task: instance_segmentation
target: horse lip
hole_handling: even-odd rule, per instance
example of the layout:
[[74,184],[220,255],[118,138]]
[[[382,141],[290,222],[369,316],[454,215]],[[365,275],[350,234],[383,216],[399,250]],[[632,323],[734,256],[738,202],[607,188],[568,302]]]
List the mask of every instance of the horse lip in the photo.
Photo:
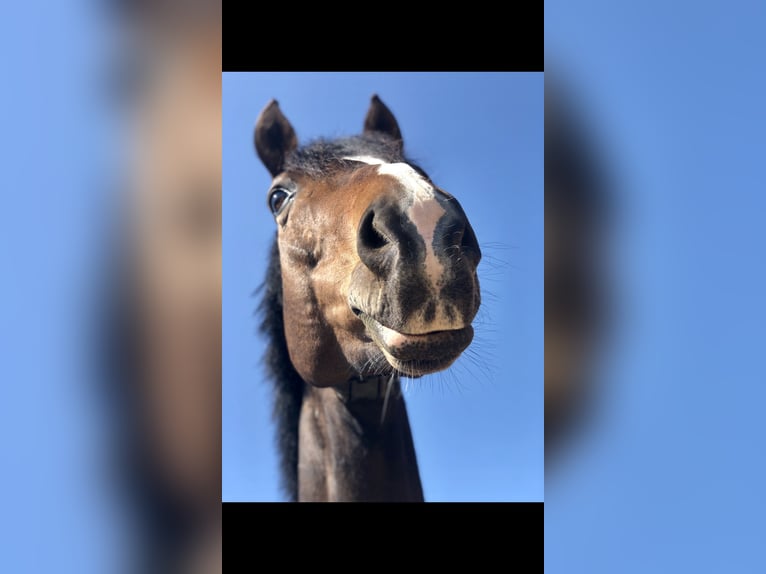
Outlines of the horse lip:
[[396,362],[407,366],[403,369],[394,365],[401,370],[415,371],[414,365],[420,365],[424,367],[420,373],[412,373],[418,375],[436,371],[448,367],[466,349],[473,339],[473,328],[469,325],[465,327],[451,330],[440,330],[417,334],[402,333],[385,326],[369,315],[357,309],[353,309],[354,313],[362,320],[373,340],[387,356],[391,357]]

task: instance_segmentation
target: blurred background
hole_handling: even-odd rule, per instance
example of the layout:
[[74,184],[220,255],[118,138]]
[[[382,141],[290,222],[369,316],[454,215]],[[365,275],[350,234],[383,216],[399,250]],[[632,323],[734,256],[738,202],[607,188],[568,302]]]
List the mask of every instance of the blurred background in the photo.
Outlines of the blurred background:
[[483,297],[472,345],[451,369],[403,384],[426,501],[542,501],[543,495],[543,75],[539,73],[224,73],[223,78],[223,370],[223,501],[283,501],[277,467],[271,389],[261,362],[266,341],[257,330],[255,290],[265,278],[267,259],[276,228],[266,200],[271,178],[253,150],[253,128],[259,112],[274,97],[303,144],[312,138],[359,134],[373,93],[377,93],[395,115],[403,132],[405,153],[417,161],[438,185],[458,198],[476,233],[484,255],[478,271]]
[[221,34],[220,3],[132,2],[112,1],[16,4],[4,12],[1,44],[7,81],[1,95],[4,157],[2,261],[4,272],[1,324],[3,397],[0,404],[3,445],[2,520],[0,526],[3,570],[17,572],[212,572],[221,571],[220,478],[220,177],[220,110]]
[[[764,146],[763,4],[751,2],[662,3],[649,2],[628,6],[599,1],[573,2],[546,2],[546,102],[572,119],[586,157],[563,145],[565,157],[578,157],[574,174],[565,160],[550,174],[548,143],[567,139],[566,130],[550,124],[546,108],[546,402],[545,559],[548,572],[759,572],[765,567],[761,551],[764,471],[762,459],[764,429],[762,421],[764,324],[763,219],[766,208],[761,174]],[[586,348],[578,349],[560,388],[577,389],[563,401],[554,444],[549,449],[549,292],[549,198],[562,193],[549,188],[549,180],[575,187],[590,180],[581,173],[600,172],[608,207],[590,227],[600,238],[583,266],[604,292],[590,311],[602,313],[599,324],[593,321]],[[560,226],[577,225],[580,201],[561,217]],[[560,318],[561,342],[573,338]],[[580,261],[572,252],[563,258]]]

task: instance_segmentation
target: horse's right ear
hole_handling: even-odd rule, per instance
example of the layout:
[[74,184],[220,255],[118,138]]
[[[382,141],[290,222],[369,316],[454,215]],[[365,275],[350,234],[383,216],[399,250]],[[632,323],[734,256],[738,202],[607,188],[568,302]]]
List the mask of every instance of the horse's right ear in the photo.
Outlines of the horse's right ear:
[[377,94],[374,94],[371,99],[371,103],[364,121],[364,133],[383,133],[394,139],[397,142],[400,152],[403,146],[402,134],[397,121],[395,117],[388,107],[384,104]]
[[281,111],[277,100],[272,99],[261,112],[256,122],[254,140],[257,153],[260,158],[273,177],[282,172],[285,164],[285,159],[297,146],[297,138],[293,127]]

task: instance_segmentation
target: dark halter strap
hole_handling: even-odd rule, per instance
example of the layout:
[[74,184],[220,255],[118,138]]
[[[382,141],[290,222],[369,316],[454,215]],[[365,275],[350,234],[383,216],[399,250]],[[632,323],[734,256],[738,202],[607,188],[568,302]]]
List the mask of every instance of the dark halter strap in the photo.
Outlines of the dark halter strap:
[[390,382],[391,388],[389,394],[389,399],[401,395],[401,389],[399,377],[395,376],[392,381],[391,375],[385,375],[359,379],[354,379],[335,389],[336,393],[345,403],[354,402],[362,400],[385,400],[387,389]]

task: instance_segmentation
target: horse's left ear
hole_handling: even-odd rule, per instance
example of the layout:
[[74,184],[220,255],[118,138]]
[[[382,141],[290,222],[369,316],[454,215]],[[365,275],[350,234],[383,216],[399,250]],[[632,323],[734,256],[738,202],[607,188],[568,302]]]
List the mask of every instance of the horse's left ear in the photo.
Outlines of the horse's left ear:
[[400,150],[403,148],[403,142],[402,135],[397,121],[390,109],[385,105],[379,97],[375,93],[372,97],[369,109],[364,122],[364,133],[372,133],[374,132],[383,133],[391,137],[399,143]]

